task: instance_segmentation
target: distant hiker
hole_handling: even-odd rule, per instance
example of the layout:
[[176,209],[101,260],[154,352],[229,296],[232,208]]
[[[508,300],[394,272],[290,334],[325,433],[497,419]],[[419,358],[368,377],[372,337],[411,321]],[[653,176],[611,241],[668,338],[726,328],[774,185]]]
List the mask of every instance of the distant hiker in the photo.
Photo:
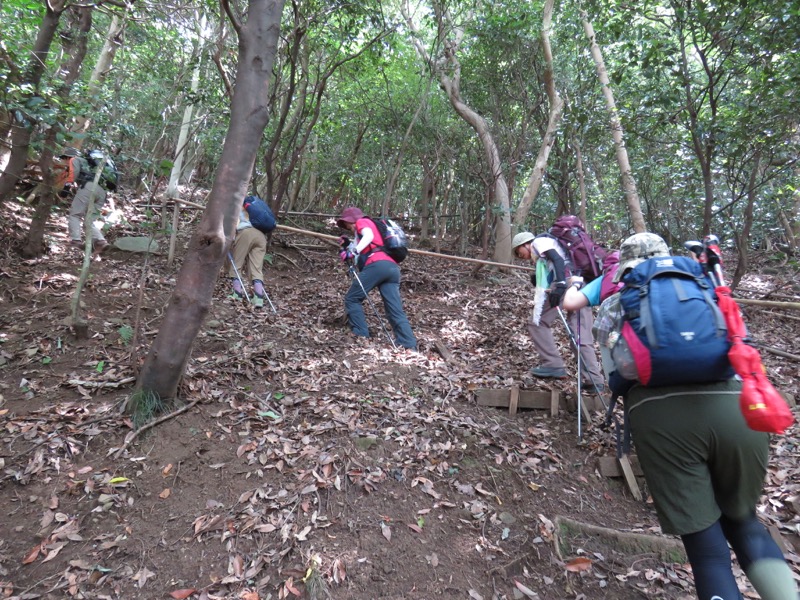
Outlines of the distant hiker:
[[[553,336],[552,325],[558,318],[562,299],[567,290],[567,280],[569,269],[564,248],[551,236],[536,236],[529,232],[520,232],[512,239],[512,248],[517,258],[529,261],[537,267],[531,279],[535,286],[533,315],[527,326],[533,344],[541,359],[541,364],[530,371],[533,376],[541,378],[563,378],[567,376],[564,361],[560,355]],[[594,349],[594,342],[591,331],[593,316],[590,308],[585,307],[577,311],[568,311],[566,316],[572,330],[579,337],[582,371],[579,375],[587,388],[602,391],[604,387],[603,379]]]
[[94,201],[94,212],[87,217],[92,220],[91,229],[93,252],[98,255],[107,249],[109,245],[102,233],[101,229],[95,225],[95,220],[101,217],[102,211],[107,199],[106,189],[113,192],[116,188],[116,181],[107,181],[103,175],[97,184],[94,183],[95,174],[87,159],[79,155],[75,149],[66,149],[65,154],[69,159],[66,175],[63,181],[66,186],[76,185],[77,190],[72,201],[68,217],[68,228],[72,246],[80,248],[84,247],[82,240],[83,223],[92,197]]
[[359,273],[350,286],[344,301],[349,325],[353,333],[358,336],[369,337],[370,335],[362,305],[370,290],[377,287],[383,300],[385,312],[393,331],[397,345],[413,350],[417,350],[417,342],[403,308],[400,293],[400,267],[383,249],[384,242],[378,228],[373,220],[365,216],[361,210],[355,207],[348,207],[343,210],[337,221],[337,226],[355,236],[354,242],[343,236],[340,240],[343,246],[339,257],[346,262],[353,261]]
[[[798,591],[791,572],[779,548],[757,517],[755,509],[761,495],[768,462],[769,434],[754,431],[747,426],[739,405],[741,382],[731,376],[720,382],[718,376],[708,369],[709,382],[654,386],[633,382],[624,393],[624,403],[638,457],[664,533],[681,536],[691,565],[699,600],[742,599],[731,568],[729,544],[748,578],[762,598],[768,600],[798,600]],[[615,279],[626,284],[623,292],[605,301],[626,303],[622,297],[628,289],[638,298],[636,274],[649,271],[648,259],[659,261],[664,269],[685,269],[681,256],[671,261],[669,248],[662,238],[652,233],[640,233],[625,239],[620,250],[620,265]],[[682,283],[667,282],[663,290],[678,289],[677,295],[687,306],[685,311],[667,310],[687,320],[684,335],[698,333],[692,321],[706,301],[692,301],[694,278],[684,277]],[[662,318],[653,298],[646,310],[657,320]],[[671,378],[678,383],[688,369],[675,369]],[[599,296],[583,295],[583,305],[598,302]],[[639,319],[638,315],[625,315],[623,319]],[[665,333],[655,332],[659,340]],[[610,340],[623,338],[612,334]],[[659,365],[652,364],[654,374]]]
[[229,264],[228,273],[232,283],[232,293],[229,297],[235,300],[242,300],[246,295],[240,275],[244,272],[245,263],[247,263],[247,273],[253,284],[253,295],[251,302],[255,307],[260,308],[264,306],[263,264],[266,253],[266,246],[267,242],[264,233],[253,225],[246,206],[250,197],[246,197],[241,207],[230,259],[233,263]]
[[77,179],[82,170],[87,168],[85,159],[81,156],[79,151],[76,148],[70,147],[63,150],[61,155],[55,162],[53,169],[55,173],[55,187],[56,191],[60,197],[66,198],[77,190]]

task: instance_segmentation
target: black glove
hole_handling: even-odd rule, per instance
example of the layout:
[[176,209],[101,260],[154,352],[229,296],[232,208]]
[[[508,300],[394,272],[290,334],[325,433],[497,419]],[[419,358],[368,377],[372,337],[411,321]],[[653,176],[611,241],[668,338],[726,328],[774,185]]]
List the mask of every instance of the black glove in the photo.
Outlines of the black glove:
[[536,287],[537,282],[536,271],[534,270],[535,271],[531,271],[530,278],[530,280],[534,288]]
[[555,284],[554,288],[550,291],[549,295],[549,299],[551,307],[556,307],[560,306],[562,300],[565,293],[567,289],[567,285],[565,281],[560,281]]

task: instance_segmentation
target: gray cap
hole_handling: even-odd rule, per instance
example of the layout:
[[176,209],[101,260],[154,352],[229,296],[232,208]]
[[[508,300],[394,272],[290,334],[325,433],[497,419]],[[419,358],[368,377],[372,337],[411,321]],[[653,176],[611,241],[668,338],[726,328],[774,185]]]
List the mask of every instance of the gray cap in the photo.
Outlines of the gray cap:
[[516,249],[518,247],[535,239],[535,235],[529,232],[521,232],[516,234],[512,240],[512,249]]
[[636,234],[626,239],[622,244],[620,248],[620,262],[619,267],[613,279],[615,283],[619,282],[625,272],[635,267],[651,257],[660,256],[670,256],[670,250],[665,241],[658,234],[644,232]]

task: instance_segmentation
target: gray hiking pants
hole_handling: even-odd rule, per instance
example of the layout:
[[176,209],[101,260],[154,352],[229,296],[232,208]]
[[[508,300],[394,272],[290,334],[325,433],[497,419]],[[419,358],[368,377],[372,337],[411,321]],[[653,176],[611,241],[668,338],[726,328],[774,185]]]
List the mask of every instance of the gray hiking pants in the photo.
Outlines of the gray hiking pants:
[[[94,182],[87,182],[84,186],[77,191],[73,199],[69,213],[68,222],[69,235],[72,241],[82,241],[83,219],[88,218],[92,220],[92,240],[97,241],[106,240],[99,228],[94,225],[94,220],[99,217],[100,211],[106,200],[106,192],[99,184],[95,186]],[[92,215],[87,216],[86,213],[89,205],[90,197],[94,193],[94,211]]]
[[[596,357],[592,332],[593,316],[591,307],[586,306],[579,311],[564,311],[572,331],[579,339],[581,351],[581,366],[583,381],[590,381],[596,384],[603,384],[604,380]],[[561,321],[556,308],[548,308],[542,312],[539,325],[534,325],[531,319],[528,323],[528,330],[533,344],[541,359],[540,366],[554,368],[564,368],[565,364],[559,352],[554,339],[552,327],[554,322]],[[580,328],[578,324],[578,314],[580,314]],[[574,347],[571,341],[569,343],[574,353]]]

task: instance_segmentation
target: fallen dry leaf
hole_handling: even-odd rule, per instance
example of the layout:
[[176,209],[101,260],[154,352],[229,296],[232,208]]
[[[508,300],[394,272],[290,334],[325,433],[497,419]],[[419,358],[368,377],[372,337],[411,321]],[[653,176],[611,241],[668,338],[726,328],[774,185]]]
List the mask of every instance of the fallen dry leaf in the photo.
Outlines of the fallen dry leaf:
[[160,499],[165,499],[169,497],[171,493],[171,492],[170,488],[165,488],[159,495]]
[[391,535],[392,537],[391,529],[387,524],[383,523],[381,523],[381,530],[384,537],[385,537],[387,541],[391,541]]
[[24,564],[29,564],[35,561],[39,554],[42,548],[42,544],[37,544],[25,557],[22,562]]
[[521,593],[527,597],[533,599],[538,600],[539,598],[538,594],[516,580],[514,580],[514,584]]
[[585,571],[591,569],[592,565],[592,561],[590,559],[583,557],[578,557],[566,564],[565,569],[571,572],[578,572]]
[[192,595],[197,592],[197,589],[181,589],[173,591],[169,595],[173,598],[177,600],[184,600]]
[[422,528],[415,524],[407,524],[408,528],[417,533],[422,533]]

